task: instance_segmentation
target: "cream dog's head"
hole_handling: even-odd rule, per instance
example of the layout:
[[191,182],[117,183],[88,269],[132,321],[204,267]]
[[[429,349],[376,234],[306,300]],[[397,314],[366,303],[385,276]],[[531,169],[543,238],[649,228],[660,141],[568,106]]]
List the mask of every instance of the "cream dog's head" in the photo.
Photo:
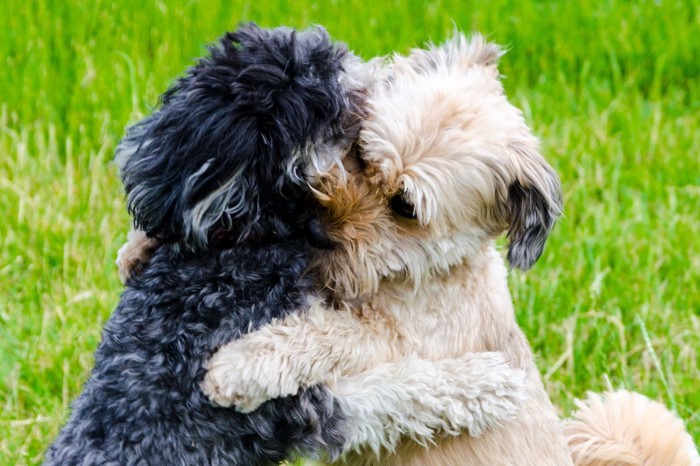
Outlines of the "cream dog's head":
[[561,210],[561,193],[558,177],[540,154],[538,142],[527,126],[520,111],[508,102],[499,78],[497,63],[502,51],[479,36],[468,39],[459,34],[441,46],[412,52],[409,57],[394,57],[385,81],[372,88],[367,101],[367,117],[358,142],[345,158],[345,169],[332,170],[316,179],[314,188],[322,206],[318,220],[311,223],[310,239],[321,247],[315,266],[326,286],[343,300],[363,299],[373,295],[382,281],[405,281],[417,288],[425,278],[438,276],[456,265],[475,259],[494,238],[506,231],[509,240],[508,261],[512,266],[528,270],[539,257],[548,235]]

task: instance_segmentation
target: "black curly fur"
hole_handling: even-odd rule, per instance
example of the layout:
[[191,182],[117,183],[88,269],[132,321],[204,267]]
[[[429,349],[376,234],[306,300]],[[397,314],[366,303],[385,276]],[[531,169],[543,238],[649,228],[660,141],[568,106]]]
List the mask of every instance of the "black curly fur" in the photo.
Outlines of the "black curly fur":
[[[271,400],[250,415],[212,406],[198,387],[205,373],[204,364],[219,346],[276,318],[303,307],[313,284],[306,271],[308,248],[301,234],[307,191],[300,175],[304,159],[296,156],[309,142],[343,136],[343,120],[350,104],[338,78],[345,52],[332,44],[322,29],[297,34],[287,29],[263,30],[251,24],[223,37],[218,45],[165,94],[160,109],[129,130],[117,154],[128,197],[128,205],[137,226],[164,240],[141,275],[130,280],[119,304],[104,329],[103,339],[95,355],[95,366],[79,398],[74,403],[70,419],[46,454],[46,465],[272,465],[300,451],[338,453],[343,443],[343,415],[325,387],[313,387],[293,397]],[[191,214],[204,204],[203,220]]]

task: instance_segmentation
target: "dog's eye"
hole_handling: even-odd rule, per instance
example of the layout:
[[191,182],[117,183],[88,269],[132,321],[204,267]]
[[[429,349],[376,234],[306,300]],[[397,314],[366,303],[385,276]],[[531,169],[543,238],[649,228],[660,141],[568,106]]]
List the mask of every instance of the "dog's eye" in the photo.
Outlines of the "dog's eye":
[[389,202],[389,206],[392,211],[398,215],[405,218],[410,219],[415,219],[417,218],[414,205],[409,202],[404,198],[403,194],[397,194],[392,197]]
[[367,162],[363,159],[364,152],[357,142],[355,143],[351,150],[353,157],[357,163],[360,170],[364,171],[367,167]]

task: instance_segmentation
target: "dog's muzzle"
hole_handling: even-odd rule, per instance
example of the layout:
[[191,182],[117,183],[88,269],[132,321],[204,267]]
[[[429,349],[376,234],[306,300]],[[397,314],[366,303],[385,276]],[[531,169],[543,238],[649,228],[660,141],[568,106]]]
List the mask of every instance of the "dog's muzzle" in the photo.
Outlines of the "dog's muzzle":
[[310,216],[305,223],[305,234],[310,245],[315,248],[322,249],[330,249],[332,246],[332,242],[319,218],[315,216]]

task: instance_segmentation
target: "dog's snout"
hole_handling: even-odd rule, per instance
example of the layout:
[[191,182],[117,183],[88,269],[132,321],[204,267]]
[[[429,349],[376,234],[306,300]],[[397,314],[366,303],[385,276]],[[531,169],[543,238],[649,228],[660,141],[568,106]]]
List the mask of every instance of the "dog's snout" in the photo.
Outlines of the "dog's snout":
[[327,249],[331,248],[332,244],[331,240],[326,231],[320,219],[315,216],[310,216],[305,223],[305,231],[308,242],[315,248],[323,249]]

